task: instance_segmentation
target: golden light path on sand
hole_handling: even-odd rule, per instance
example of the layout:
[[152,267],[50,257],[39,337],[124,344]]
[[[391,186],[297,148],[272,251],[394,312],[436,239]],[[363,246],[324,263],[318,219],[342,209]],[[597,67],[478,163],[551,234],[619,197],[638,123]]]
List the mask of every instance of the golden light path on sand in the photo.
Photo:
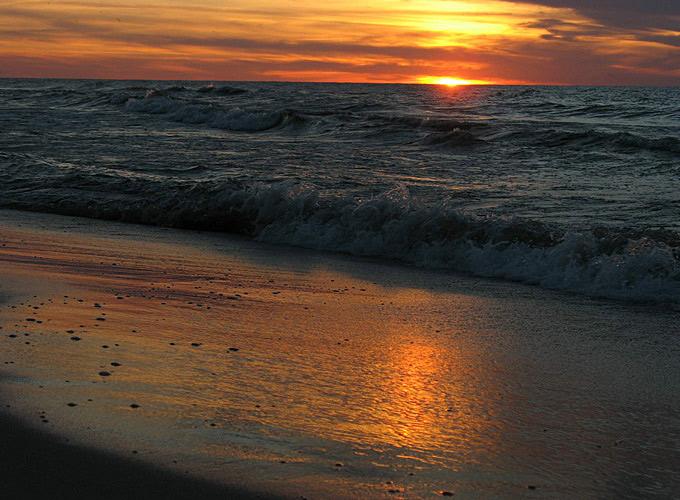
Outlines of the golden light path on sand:
[[[31,229],[5,225],[1,247],[0,390],[4,402],[29,423],[79,442],[214,480],[310,498],[431,498],[449,490],[467,498],[528,498],[532,485],[557,498],[576,497],[581,490],[606,494],[626,486],[631,470],[649,470],[671,444],[669,435],[648,439],[647,416],[661,423],[670,418],[658,404],[665,389],[654,374],[673,360],[658,356],[653,370],[608,336],[631,326],[675,332],[677,317],[666,317],[667,325],[621,307],[614,317],[601,305],[510,284],[478,281],[394,265],[339,258],[218,236],[59,218],[54,230],[38,230],[40,216],[27,215]],[[653,488],[671,487],[674,476],[658,469]],[[595,338],[579,333],[585,322],[602,329]],[[625,416],[641,412],[632,422]]]
[[[234,481],[250,469],[285,462],[289,466],[260,479],[265,486],[284,481],[305,491],[336,489],[339,484],[366,492],[382,487],[372,470],[399,470],[393,488],[407,488],[400,479],[413,472],[426,477],[431,466],[455,469],[446,454],[431,454],[443,443],[460,448],[461,457],[473,449],[493,446],[489,420],[478,412],[486,398],[483,392],[453,394],[451,374],[467,377],[481,369],[473,352],[453,351],[431,334],[432,324],[410,314],[394,317],[388,312],[396,307],[422,311],[431,306],[432,294],[428,291],[384,287],[319,269],[263,276],[250,259],[226,261],[203,251],[188,261],[184,250],[170,245],[161,250],[147,245],[118,249],[112,261],[109,242],[88,238],[63,246],[45,238],[22,237],[22,244],[3,247],[2,254],[16,262],[5,274],[9,284],[43,290],[40,296],[27,295],[3,317],[5,331],[13,322],[19,333],[38,328],[12,345],[28,349],[12,353],[23,358],[19,387],[5,387],[2,393],[29,414],[48,407],[45,395],[58,403],[45,412],[53,424],[60,421],[69,438],[112,448],[169,464],[178,462],[193,472]],[[335,472],[338,464],[348,471],[370,470],[367,478],[349,478]],[[295,466],[312,470],[314,486],[302,477],[288,476]],[[29,276],[37,274],[48,280],[34,287]],[[426,488],[447,488],[430,483]]]

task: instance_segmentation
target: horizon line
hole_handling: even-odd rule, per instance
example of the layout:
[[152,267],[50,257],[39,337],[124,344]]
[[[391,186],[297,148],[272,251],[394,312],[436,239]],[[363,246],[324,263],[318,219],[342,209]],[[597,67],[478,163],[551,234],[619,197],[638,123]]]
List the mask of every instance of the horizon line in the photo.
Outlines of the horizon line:
[[680,84],[674,85],[628,85],[606,84],[580,84],[558,83],[496,83],[492,82],[480,83],[459,83],[454,85],[432,82],[366,82],[344,81],[327,81],[275,80],[245,80],[191,79],[128,78],[82,77],[41,77],[19,76],[0,76],[0,80],[66,80],[121,81],[186,82],[196,82],[213,83],[217,82],[228,83],[276,83],[289,84],[293,83],[312,84],[370,85],[405,85],[451,87],[501,86],[506,87],[604,87],[627,88],[679,88]]

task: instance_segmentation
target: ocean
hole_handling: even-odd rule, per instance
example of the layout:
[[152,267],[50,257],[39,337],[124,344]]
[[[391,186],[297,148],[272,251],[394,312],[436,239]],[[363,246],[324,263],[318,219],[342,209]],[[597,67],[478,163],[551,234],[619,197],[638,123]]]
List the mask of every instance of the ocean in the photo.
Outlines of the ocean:
[[[18,418],[68,446],[43,461],[60,465],[73,444],[103,450],[189,478],[198,477],[273,497],[333,500],[464,498],[469,500],[526,499],[677,499],[680,488],[680,223],[680,95],[677,88],[375,85],[351,84],[3,79],[0,85],[0,417]],[[1,468],[11,479],[15,458],[26,450],[9,449]],[[91,479],[72,466],[75,485]],[[32,483],[43,485],[42,469]]]
[[0,83],[0,207],[244,235],[262,241],[392,260],[432,269],[448,269],[598,297],[657,304],[675,309],[680,305],[680,99],[678,88],[516,86],[465,86],[244,82],[60,80],[2,79]]

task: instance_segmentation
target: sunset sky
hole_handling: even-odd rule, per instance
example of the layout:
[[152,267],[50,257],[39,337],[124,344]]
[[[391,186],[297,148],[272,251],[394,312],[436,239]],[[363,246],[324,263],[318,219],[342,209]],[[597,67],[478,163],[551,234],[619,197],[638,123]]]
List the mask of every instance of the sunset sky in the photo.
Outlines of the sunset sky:
[[0,77],[61,77],[221,80],[264,80],[433,83],[444,77],[472,82],[619,85],[680,85],[680,0],[537,0],[524,2],[435,0],[196,0],[140,0],[0,1]]

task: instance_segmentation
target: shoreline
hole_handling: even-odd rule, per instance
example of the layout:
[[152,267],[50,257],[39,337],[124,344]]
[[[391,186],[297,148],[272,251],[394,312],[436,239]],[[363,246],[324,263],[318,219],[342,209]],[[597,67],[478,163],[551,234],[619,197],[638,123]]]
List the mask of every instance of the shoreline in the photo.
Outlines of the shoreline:
[[[676,357],[680,319],[672,312],[548,291],[528,286],[357,258],[268,245],[229,236],[0,210],[1,243],[0,324],[0,394],[9,411],[37,433],[23,431],[8,419],[16,447],[42,449],[41,459],[60,467],[59,454],[79,450],[66,470],[78,482],[77,460],[107,464],[115,471],[132,465],[131,476],[175,477],[178,495],[202,487],[207,499],[225,489],[244,498],[305,497],[312,499],[428,499],[450,492],[463,498],[560,498],[641,496],[665,500],[680,484],[680,455],[676,436],[680,379]],[[105,468],[91,472],[100,478],[90,488],[112,481]],[[23,478],[36,478],[34,471],[26,470]]]

